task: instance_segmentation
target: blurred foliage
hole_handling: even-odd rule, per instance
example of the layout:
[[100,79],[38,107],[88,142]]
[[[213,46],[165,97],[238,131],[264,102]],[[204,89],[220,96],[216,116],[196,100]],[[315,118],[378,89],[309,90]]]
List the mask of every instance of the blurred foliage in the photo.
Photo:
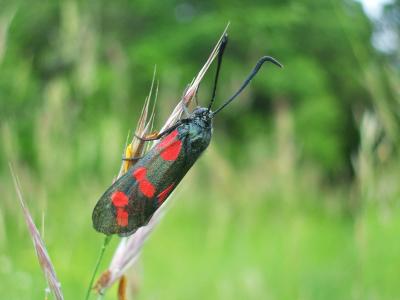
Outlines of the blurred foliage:
[[375,22],[376,31],[382,35],[385,35],[382,42],[384,43],[381,47],[386,53],[386,57],[388,55],[398,72],[400,72],[400,33],[400,0],[393,0],[385,6],[383,11],[383,15],[380,19]]
[[[396,279],[399,267],[396,259],[400,246],[397,236],[400,229],[399,218],[400,174],[398,150],[400,129],[399,112],[400,88],[398,50],[380,52],[372,46],[382,20],[369,21],[358,2],[349,0],[187,1],[34,1],[7,1],[0,4],[0,190],[4,199],[0,204],[0,295],[6,299],[43,299],[45,283],[37,263],[16,199],[7,165],[10,160],[16,165],[27,200],[37,223],[45,232],[44,236],[67,299],[82,299],[102,239],[91,227],[91,209],[117,172],[128,129],[135,125],[143,102],[149,90],[155,64],[159,83],[157,123],[162,124],[188,84],[200,69],[225,26],[230,20],[230,42],[225,54],[215,108],[235,91],[260,56],[273,55],[286,66],[282,71],[266,65],[246,91],[216,119],[212,144],[175,193],[170,211],[145,248],[143,262],[134,270],[144,275],[142,280],[129,284],[139,288],[139,299],[397,299],[400,293]],[[399,1],[395,0],[384,9],[385,22],[398,32]],[[200,87],[199,102],[205,106],[210,98],[213,75],[212,69]]]
[[[219,128],[232,129],[229,136],[239,141],[251,138],[269,124],[268,120],[281,101],[290,107],[294,114],[296,143],[301,151],[301,157],[318,165],[329,175],[341,176],[350,173],[349,158],[359,144],[353,115],[355,107],[370,106],[370,96],[362,81],[363,69],[356,57],[351,44],[355,42],[362,52],[362,58],[372,57],[373,49],[367,41],[371,39],[372,28],[360,5],[351,1],[288,1],[216,2],[212,1],[192,2],[166,1],[121,1],[117,4],[109,1],[78,2],[74,1],[36,1],[33,9],[22,2],[11,5],[2,13],[7,32],[0,76],[1,119],[19,132],[17,148],[29,150],[25,162],[38,169],[38,150],[34,139],[38,133],[32,125],[42,107],[48,106],[47,101],[56,101],[53,94],[46,100],[48,93],[59,93],[59,109],[68,111],[63,129],[66,135],[75,135],[98,124],[105,114],[121,118],[123,128],[132,123],[132,108],[139,106],[148,91],[153,65],[157,65],[161,94],[160,117],[164,116],[202,64],[219,34],[229,20],[231,37],[222,72],[218,96],[220,103],[234,91],[258,57],[267,54],[277,57],[286,67],[284,71],[273,70],[270,66],[256,79],[246,95],[220,117]],[[209,100],[211,76],[201,89],[201,102],[204,106]],[[238,110],[244,106],[249,117],[244,117]],[[6,160],[2,154],[3,167]]]

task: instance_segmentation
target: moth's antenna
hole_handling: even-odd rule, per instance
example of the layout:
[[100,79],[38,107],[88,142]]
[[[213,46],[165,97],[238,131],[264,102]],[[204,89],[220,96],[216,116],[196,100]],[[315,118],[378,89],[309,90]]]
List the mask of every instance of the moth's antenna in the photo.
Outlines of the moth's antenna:
[[221,41],[221,42],[218,53],[218,57],[216,73],[214,82],[213,91],[212,95],[211,100],[208,107],[207,113],[209,112],[215,99],[216,94],[216,90],[218,81],[220,68],[222,63],[222,60],[225,48],[228,42],[228,35],[225,33]]
[[258,72],[263,64],[268,61],[282,68],[283,66],[275,59],[269,56],[265,56],[259,59],[259,60],[249,75],[235,94],[230,98],[219,108],[216,111],[212,113],[212,117],[214,116],[236,98],[247,86]]

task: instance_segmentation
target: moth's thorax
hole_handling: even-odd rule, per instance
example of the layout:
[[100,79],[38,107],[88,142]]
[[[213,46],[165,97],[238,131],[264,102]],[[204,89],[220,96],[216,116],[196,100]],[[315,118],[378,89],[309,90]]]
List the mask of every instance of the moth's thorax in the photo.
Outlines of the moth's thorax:
[[197,108],[191,115],[188,122],[179,128],[180,135],[184,138],[187,151],[195,155],[199,155],[203,151],[206,149],[210,142],[212,133],[212,120],[209,116],[208,110],[205,108]]

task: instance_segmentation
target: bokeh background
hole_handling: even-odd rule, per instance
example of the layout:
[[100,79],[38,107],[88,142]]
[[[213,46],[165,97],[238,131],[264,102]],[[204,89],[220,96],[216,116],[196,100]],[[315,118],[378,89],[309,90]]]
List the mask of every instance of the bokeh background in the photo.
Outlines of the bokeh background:
[[[187,86],[202,66],[229,20],[230,40],[223,63],[217,97],[218,105],[235,91],[260,56],[273,55],[285,65],[283,71],[267,64],[243,95],[215,119],[213,143],[177,189],[167,214],[145,245],[141,259],[130,275],[129,293],[138,299],[400,299],[399,273],[400,269],[400,196],[399,131],[400,71],[399,62],[400,1],[363,1],[374,6],[366,13],[362,3],[350,0],[172,1],[2,1],[0,3],[0,299],[44,299],[46,283],[39,267],[12,183],[7,163],[12,161],[20,178],[28,205],[43,235],[67,299],[83,299],[103,238],[91,228],[91,212],[97,200],[118,172],[127,133],[134,128],[144,100],[149,90],[155,64],[159,83],[156,125],[161,126]],[[200,86],[199,102],[205,106],[210,99],[214,65]],[[101,268],[106,268],[117,242],[115,237]],[[117,299],[114,289],[107,294],[106,299]]]

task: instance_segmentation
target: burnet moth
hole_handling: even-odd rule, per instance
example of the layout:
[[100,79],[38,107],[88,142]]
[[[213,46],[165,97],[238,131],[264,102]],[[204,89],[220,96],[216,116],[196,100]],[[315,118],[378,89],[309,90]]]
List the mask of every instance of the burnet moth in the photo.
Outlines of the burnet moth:
[[251,72],[238,90],[215,111],[211,110],[215,98],[218,79],[223,55],[227,42],[227,35],[224,35],[219,49],[217,66],[212,96],[208,107],[198,107],[186,118],[182,118],[169,128],[151,138],[144,138],[145,141],[159,140],[159,143],[133,165],[126,173],[110,186],[97,202],[92,215],[93,225],[96,230],[107,235],[116,234],[123,236],[128,236],[132,234],[140,227],[146,225],[154,213],[163,203],[208,146],[212,135],[212,121],[215,116],[238,96],[247,86],[265,62],[270,62],[282,68],[282,65],[272,57],[266,56],[260,58]]

